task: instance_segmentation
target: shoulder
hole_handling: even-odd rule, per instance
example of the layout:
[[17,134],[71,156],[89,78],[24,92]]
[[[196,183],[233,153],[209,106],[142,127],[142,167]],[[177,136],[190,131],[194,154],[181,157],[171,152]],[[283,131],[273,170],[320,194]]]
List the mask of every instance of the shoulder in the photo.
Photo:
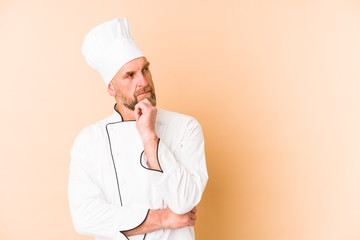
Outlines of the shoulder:
[[96,145],[102,142],[107,139],[106,126],[114,120],[113,116],[112,115],[102,120],[85,127],[81,130],[75,139],[73,147],[79,147],[83,145],[86,145],[91,148],[91,146]]
[[191,116],[175,112],[173,112],[158,108],[157,119],[158,117],[159,121],[170,122],[188,123],[194,121],[198,122],[196,120],[196,119]]
[[173,112],[161,109],[158,109],[157,118],[158,123],[161,125],[166,126],[169,128],[173,128],[177,129],[174,131],[184,131],[188,133],[195,131],[199,133],[201,133],[202,132],[200,124],[194,117],[179,113],[175,112]]

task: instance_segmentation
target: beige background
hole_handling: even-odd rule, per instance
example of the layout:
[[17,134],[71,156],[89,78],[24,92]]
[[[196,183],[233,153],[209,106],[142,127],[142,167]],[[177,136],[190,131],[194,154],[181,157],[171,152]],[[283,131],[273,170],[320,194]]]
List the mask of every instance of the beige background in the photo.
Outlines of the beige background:
[[210,178],[199,209],[196,231],[198,240],[232,239],[257,240],[360,240],[360,93],[360,3],[356,0],[271,0],[133,1],[94,1],[0,0],[0,109],[1,113],[0,170],[0,239],[9,240],[48,240],[92,239],[78,234],[73,230],[67,199],[67,180],[69,172],[70,150],[75,137],[82,128],[111,114],[114,101],[107,94],[104,84],[97,73],[86,65],[80,51],[83,38],[92,27],[119,16],[125,16],[131,21],[134,38],[150,61],[159,101],[159,107],[195,116],[202,125],[205,137],[208,169]]

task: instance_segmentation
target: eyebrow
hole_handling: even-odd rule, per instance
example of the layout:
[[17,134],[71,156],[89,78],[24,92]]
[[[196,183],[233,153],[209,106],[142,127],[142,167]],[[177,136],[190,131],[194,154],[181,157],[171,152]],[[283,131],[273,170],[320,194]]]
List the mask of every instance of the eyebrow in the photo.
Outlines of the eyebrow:
[[[123,79],[124,78],[130,75],[135,73],[137,71],[127,71],[129,72],[125,72],[123,75]],[[141,69],[143,69],[147,67],[149,67],[150,63],[148,60],[142,67]]]
[[143,66],[142,69],[146,68],[144,67],[149,67],[150,63],[148,60]]

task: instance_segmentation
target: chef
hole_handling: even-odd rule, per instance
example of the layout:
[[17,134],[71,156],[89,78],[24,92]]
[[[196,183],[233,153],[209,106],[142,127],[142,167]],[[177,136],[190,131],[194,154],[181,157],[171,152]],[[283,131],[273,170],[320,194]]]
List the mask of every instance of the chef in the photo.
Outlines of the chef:
[[200,200],[208,179],[205,160],[203,135],[199,123],[192,117],[156,108],[156,98],[154,85],[149,67],[150,63],[136,45],[132,37],[129,22],[124,18],[118,18],[97,26],[87,34],[82,46],[82,52],[88,64],[99,72],[105,82],[109,94],[114,97],[116,102],[113,114],[107,118],[83,129],[77,137],[72,148],[68,194],[72,218],[75,228],[79,233],[94,236],[96,240],[122,240],[126,239],[137,240],[143,239],[172,240],[195,240],[194,227],[196,219],[196,206]]

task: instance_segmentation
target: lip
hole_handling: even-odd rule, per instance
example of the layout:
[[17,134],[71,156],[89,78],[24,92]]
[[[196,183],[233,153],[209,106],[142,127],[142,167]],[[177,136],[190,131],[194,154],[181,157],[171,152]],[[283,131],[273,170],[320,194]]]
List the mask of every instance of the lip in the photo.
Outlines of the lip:
[[148,94],[150,94],[150,91],[146,91],[148,92],[144,92],[136,96],[139,98],[139,97],[143,97],[147,95]]

